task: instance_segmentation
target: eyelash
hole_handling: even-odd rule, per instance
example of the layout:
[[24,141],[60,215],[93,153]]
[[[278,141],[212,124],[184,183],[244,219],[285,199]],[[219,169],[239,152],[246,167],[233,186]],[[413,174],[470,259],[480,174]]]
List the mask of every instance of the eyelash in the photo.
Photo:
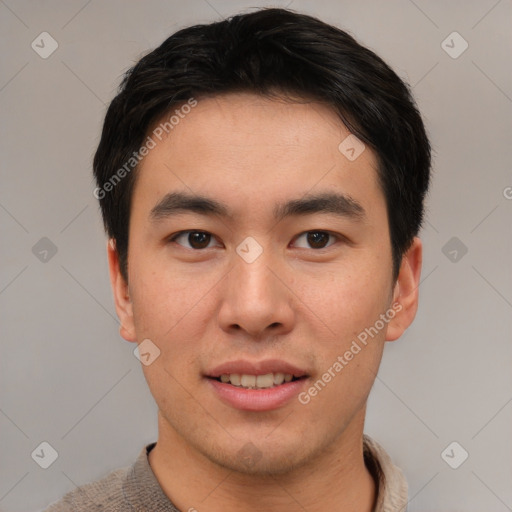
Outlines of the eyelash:
[[[341,235],[325,230],[309,230],[299,234],[294,240],[295,240],[304,235],[312,233],[322,233],[334,238],[336,241],[324,247],[318,249],[314,248],[309,248],[315,251],[321,251],[330,247],[337,241],[347,241],[347,239]],[[212,236],[212,239],[215,239],[214,235],[206,231],[198,230],[185,230],[177,233],[168,238],[168,243],[177,243],[176,241],[179,237],[193,233],[200,233]],[[202,249],[197,249],[190,247],[185,247],[180,244],[177,244],[184,248],[196,252],[200,252],[211,247],[200,248]]]

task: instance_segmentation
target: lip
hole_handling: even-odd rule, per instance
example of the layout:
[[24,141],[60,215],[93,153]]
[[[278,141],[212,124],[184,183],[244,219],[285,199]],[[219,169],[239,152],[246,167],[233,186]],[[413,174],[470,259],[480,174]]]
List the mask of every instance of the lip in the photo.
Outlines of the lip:
[[[227,362],[217,366],[207,373],[205,377],[213,392],[224,403],[236,409],[247,411],[268,411],[277,409],[287,404],[303,390],[308,376],[307,372],[295,365],[279,359],[269,359],[261,361],[253,362],[245,360],[238,360]],[[224,374],[231,374],[264,375],[270,373],[279,373],[290,374],[299,379],[289,382],[285,382],[278,386],[262,389],[248,389],[215,380]]]
[[233,408],[245,411],[252,411],[257,412],[274,410],[284,406],[297,396],[303,389],[307,380],[305,377],[301,379],[282,384],[273,388],[257,389],[247,389],[234,386],[228,383],[223,383],[213,378],[207,378],[206,380],[220,400]]
[[307,376],[307,372],[292,364],[282,360],[274,359],[270,359],[257,362],[252,362],[245,360],[237,360],[224,363],[214,368],[206,374],[207,377],[218,378],[224,374],[234,374],[263,375],[270,373],[286,373],[298,378]]

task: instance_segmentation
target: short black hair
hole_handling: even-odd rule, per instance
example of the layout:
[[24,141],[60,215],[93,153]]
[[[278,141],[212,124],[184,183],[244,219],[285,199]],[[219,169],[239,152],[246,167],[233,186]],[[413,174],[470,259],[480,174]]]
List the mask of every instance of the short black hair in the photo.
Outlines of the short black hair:
[[431,149],[424,125],[409,88],[385,62],[373,52],[359,44],[351,35],[314,17],[279,8],[268,8],[245,14],[236,15],[222,21],[188,27],[176,32],[127,71],[115,97],[107,110],[100,142],[94,157],[93,168],[97,185],[95,196],[99,199],[106,232],[115,241],[123,276],[127,281],[127,258],[130,209],[140,151],[152,126],[179,106],[202,97],[232,92],[251,92],[269,97],[292,95],[321,102],[334,110],[348,129],[374,151],[378,160],[378,179],[386,200],[393,261],[393,277],[397,277],[403,255],[410,247],[422,224],[424,212],[424,200],[430,180]]

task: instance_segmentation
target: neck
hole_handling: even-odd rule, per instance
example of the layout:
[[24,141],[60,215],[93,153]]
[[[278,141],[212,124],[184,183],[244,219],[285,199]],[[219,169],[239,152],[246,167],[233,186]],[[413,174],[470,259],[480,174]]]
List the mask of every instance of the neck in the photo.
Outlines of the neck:
[[362,438],[364,422],[364,411],[362,411],[328,449],[305,465],[285,474],[273,475],[250,475],[235,472],[217,465],[190,446],[174,430],[173,431],[159,413],[159,437],[156,445],[149,455],[149,463],[163,491],[179,510],[187,511],[232,512],[265,510],[271,512],[285,510],[292,512],[336,510],[357,510],[363,512],[372,512],[376,499],[376,484],[364,463]]

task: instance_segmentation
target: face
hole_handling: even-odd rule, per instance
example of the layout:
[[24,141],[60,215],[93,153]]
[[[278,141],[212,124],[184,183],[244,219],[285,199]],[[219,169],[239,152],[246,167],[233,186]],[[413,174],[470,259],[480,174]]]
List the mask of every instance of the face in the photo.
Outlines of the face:
[[128,285],[120,276],[115,250],[110,249],[111,272],[122,335],[129,341],[145,342],[140,352],[149,352],[143,371],[160,412],[160,438],[178,439],[192,450],[216,464],[244,473],[283,473],[303,465],[340,445],[347,433],[362,429],[365,405],[381,359],[384,342],[398,337],[414,317],[417,297],[413,289],[419,277],[421,247],[416,239],[402,266],[398,282],[392,280],[392,258],[385,199],[377,181],[377,158],[367,146],[357,158],[337,147],[350,134],[332,110],[317,103],[267,99],[244,92],[200,100],[142,160],[133,194],[129,232]]

